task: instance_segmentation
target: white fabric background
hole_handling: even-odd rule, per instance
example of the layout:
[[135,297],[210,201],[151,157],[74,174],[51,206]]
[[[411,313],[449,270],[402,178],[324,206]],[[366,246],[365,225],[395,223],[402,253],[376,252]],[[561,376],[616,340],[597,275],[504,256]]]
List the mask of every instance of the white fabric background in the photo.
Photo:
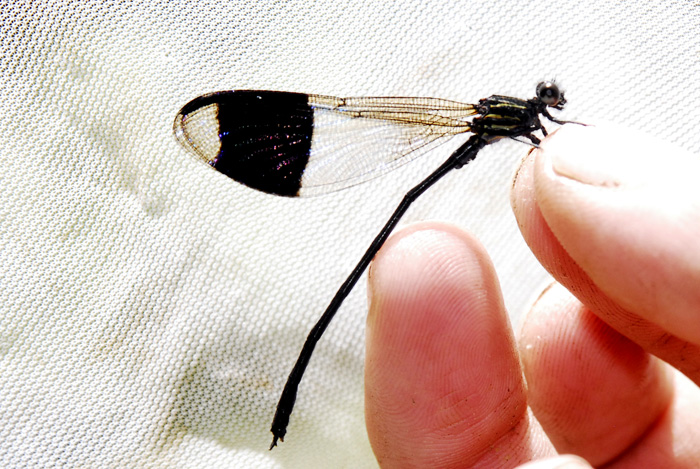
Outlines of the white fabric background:
[[[300,200],[277,198],[242,187],[195,161],[171,136],[174,114],[190,99],[211,91],[236,88],[274,89],[338,95],[423,95],[472,102],[494,93],[531,97],[539,79],[556,77],[566,89],[569,105],[562,117],[589,122],[605,119],[637,127],[698,152],[700,112],[700,8],[696,2],[436,1],[374,2],[350,1],[218,1],[190,2],[3,2],[0,6],[0,310],[0,467],[376,467],[364,428],[362,367],[366,292],[363,280],[350,296],[316,350],[301,390],[285,443],[269,453],[269,427],[278,396],[308,331],[406,190],[441,162],[451,150],[443,147],[379,179],[329,196]],[[515,321],[548,280],[520,238],[508,201],[509,182],[527,146],[505,141],[484,150],[477,161],[445,178],[410,209],[403,223],[427,219],[449,221],[476,233],[494,258],[511,314]]]

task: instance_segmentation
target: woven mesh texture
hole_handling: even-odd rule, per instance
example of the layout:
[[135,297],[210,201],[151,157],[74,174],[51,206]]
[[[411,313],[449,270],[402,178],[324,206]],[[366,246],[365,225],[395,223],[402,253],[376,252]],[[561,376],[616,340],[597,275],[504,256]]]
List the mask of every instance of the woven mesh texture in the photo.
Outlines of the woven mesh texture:
[[[285,444],[271,452],[269,427],[277,399],[307,332],[406,190],[450,154],[444,146],[381,178],[341,192],[309,199],[285,199],[263,194],[238,185],[191,158],[172,137],[172,119],[183,104],[203,93],[232,88],[274,89],[344,96],[381,95],[428,96],[472,102],[495,93],[531,97],[539,80],[554,77],[566,88],[569,105],[562,118],[592,122],[604,119],[643,129],[699,153],[700,91],[700,7],[692,2],[441,1],[413,0],[403,2],[238,0],[185,2],[3,2],[0,12],[0,403],[0,467],[306,467],[377,467],[364,429],[362,372],[366,290],[361,280],[317,348],[300,391]],[[514,142],[501,142],[484,150],[475,163],[446,177],[413,206],[401,224],[428,219],[449,221],[475,233],[492,254],[514,322],[549,279],[522,242],[508,203],[509,180],[528,147]]]

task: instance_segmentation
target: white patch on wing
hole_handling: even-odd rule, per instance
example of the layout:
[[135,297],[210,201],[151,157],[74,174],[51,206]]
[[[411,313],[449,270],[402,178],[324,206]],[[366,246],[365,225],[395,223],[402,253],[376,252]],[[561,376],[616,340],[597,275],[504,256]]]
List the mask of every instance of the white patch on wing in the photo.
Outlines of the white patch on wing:
[[195,110],[185,115],[179,114],[175,120],[174,131],[177,138],[183,146],[191,151],[206,163],[210,163],[215,160],[219,153],[221,148],[221,142],[219,135],[218,104],[211,104]]

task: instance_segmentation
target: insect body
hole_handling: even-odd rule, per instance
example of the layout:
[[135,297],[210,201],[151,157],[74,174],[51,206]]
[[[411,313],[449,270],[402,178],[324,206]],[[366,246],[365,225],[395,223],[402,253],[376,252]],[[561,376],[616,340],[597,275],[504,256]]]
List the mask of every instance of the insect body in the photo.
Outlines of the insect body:
[[180,143],[203,161],[234,180],[260,191],[283,196],[310,196],[346,188],[382,174],[459,134],[471,133],[470,137],[434,172],[408,192],[331,301],[328,307],[309,334],[281,395],[272,424],[273,439],[270,449],[284,438],[300,382],[315,346],[344,300],[412,202],[445,174],[472,161],[483,147],[503,138],[524,138],[535,145],[541,141],[533,132],[547,133],[540,120],[540,115],[558,124],[566,123],[552,117],[547,108],[562,110],[566,102],[563,94],[553,82],[541,82],[536,89],[536,97],[527,100],[497,95],[480,100],[478,104],[466,104],[434,98],[376,97],[341,98],[288,92],[243,90],[218,92],[199,97],[184,106],[175,119],[174,132]]

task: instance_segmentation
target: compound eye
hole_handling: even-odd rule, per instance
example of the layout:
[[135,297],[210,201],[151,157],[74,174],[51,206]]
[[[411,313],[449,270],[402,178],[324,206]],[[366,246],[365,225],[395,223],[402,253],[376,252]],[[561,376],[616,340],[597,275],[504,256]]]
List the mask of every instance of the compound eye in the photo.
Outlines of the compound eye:
[[561,98],[561,94],[559,89],[555,83],[549,82],[541,82],[537,87],[536,92],[537,96],[542,102],[548,106],[556,106],[559,102]]

